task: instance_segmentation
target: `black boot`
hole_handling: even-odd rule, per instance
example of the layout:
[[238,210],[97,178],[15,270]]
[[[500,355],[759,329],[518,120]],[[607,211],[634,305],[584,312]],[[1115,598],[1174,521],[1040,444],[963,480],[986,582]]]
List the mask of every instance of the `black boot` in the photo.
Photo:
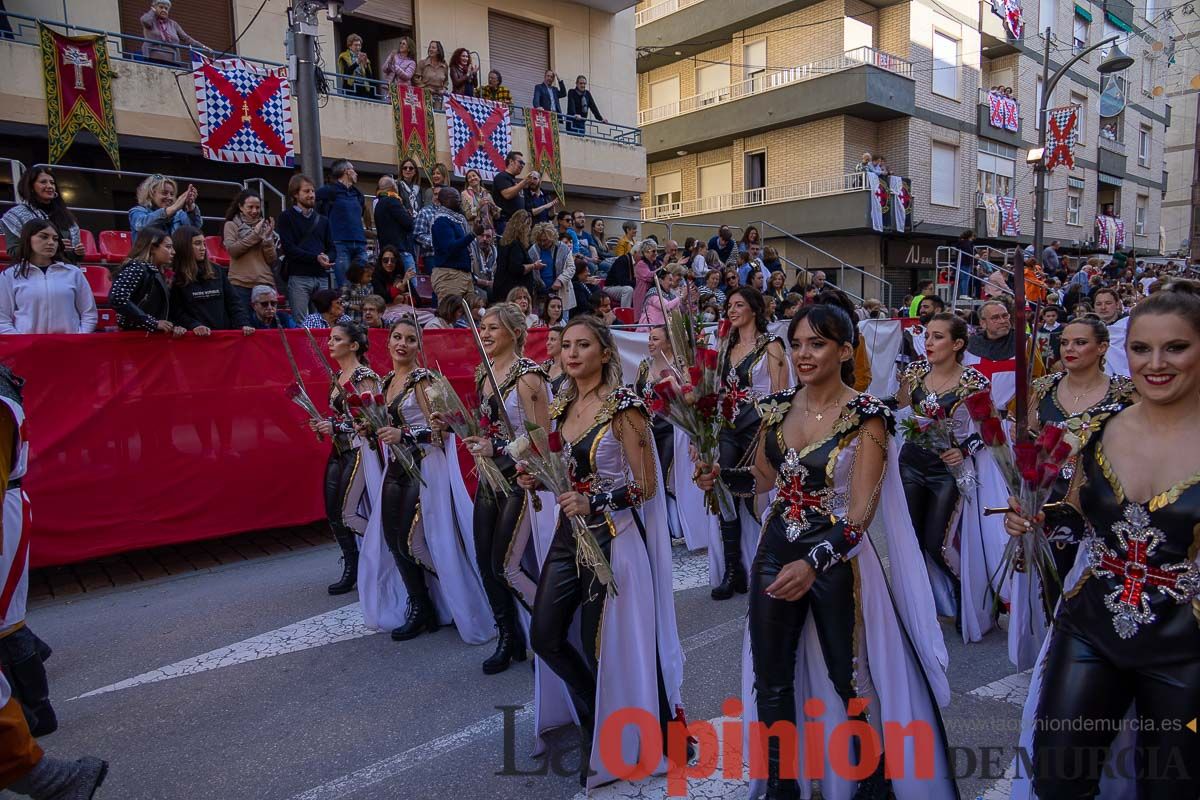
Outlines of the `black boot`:
[[94,797],[96,790],[104,781],[108,771],[108,763],[98,758],[85,757],[73,762],[44,756],[28,774],[8,786],[13,792],[40,800],[90,800]]
[[795,779],[781,777],[781,769],[780,742],[776,739],[770,739],[768,743],[768,780],[763,800],[799,800],[800,796],[799,785]]
[[859,782],[852,800],[886,800],[891,797],[890,782],[885,776],[885,763],[881,752],[879,763],[873,773],[864,780]]
[[491,675],[500,673],[506,670],[513,661],[521,662],[526,660],[527,654],[524,636],[513,613],[501,618],[497,618],[497,629],[499,633],[497,647],[493,655],[484,661],[482,667],[485,674]]
[[328,594],[333,595],[342,595],[355,589],[357,577],[358,557],[359,555],[354,533],[348,529],[335,530],[335,537],[342,552],[343,571],[340,580],[328,586]]
[[5,672],[11,680],[14,695],[22,705],[31,734],[35,737],[45,736],[57,730],[57,722],[56,715],[49,701],[48,680],[40,657],[35,653],[19,661],[6,665]]
[[732,598],[735,592],[745,594],[748,590],[746,571],[742,563],[740,544],[742,534],[740,519],[731,521],[721,520],[721,534],[725,564],[722,582],[711,590],[711,597],[715,600],[724,600]]
[[439,629],[435,608],[428,595],[410,595],[405,624],[391,631],[391,638],[396,641],[406,641],[414,638],[425,632],[434,633]]

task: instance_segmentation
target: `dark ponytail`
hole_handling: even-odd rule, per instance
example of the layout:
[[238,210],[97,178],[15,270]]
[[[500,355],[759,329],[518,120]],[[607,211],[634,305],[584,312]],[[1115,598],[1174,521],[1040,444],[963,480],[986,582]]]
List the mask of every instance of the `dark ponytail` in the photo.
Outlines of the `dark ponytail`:
[[952,341],[962,341],[964,347],[955,353],[957,362],[961,363],[964,358],[969,338],[969,331],[966,323],[960,316],[947,312],[941,312],[931,316],[930,323],[937,321],[948,323],[950,336]]
[[352,342],[358,345],[356,355],[359,362],[363,365],[369,366],[369,362],[366,355],[369,347],[369,338],[365,328],[353,322],[337,323],[334,328],[340,328]]

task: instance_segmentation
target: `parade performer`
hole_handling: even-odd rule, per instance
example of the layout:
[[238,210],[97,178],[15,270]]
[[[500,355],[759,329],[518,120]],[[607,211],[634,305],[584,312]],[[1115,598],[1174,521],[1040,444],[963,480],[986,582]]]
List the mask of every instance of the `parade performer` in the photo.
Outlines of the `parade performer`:
[[331,437],[334,443],[326,466],[324,482],[324,499],[326,516],[342,554],[343,572],[340,579],[328,587],[329,595],[347,594],[355,588],[359,553],[355,530],[347,520],[347,514],[356,514],[362,491],[362,477],[359,473],[361,455],[354,441],[354,430],[350,417],[344,385],[348,384],[356,391],[378,392],[379,378],[367,363],[368,338],[365,330],[352,323],[336,324],[331,330],[328,341],[328,353],[338,365],[338,370],[332,373],[329,400],[333,414],[329,419],[309,422],[310,428],[318,434]]
[[[537,551],[530,545],[534,527],[532,500],[520,490],[499,497],[489,484],[481,480],[474,500],[473,523],[475,553],[483,584],[499,635],[496,651],[482,663],[485,674],[496,674],[509,668],[511,662],[526,659],[526,642],[516,604],[526,612],[532,611],[536,587]],[[486,310],[478,329],[479,342],[498,385],[493,387],[484,364],[476,370],[476,389],[490,427],[490,437],[466,437],[463,441],[472,455],[492,459],[509,482],[516,480],[515,464],[503,448],[522,431],[525,420],[546,428],[549,424],[549,388],[547,375],[540,365],[522,355],[526,334],[525,315],[515,303],[497,303]]]
[[[1110,376],[1103,371],[1109,344],[1109,333],[1106,324],[1093,317],[1080,317],[1061,328],[1060,349],[1065,370],[1034,381],[1030,425],[1036,435],[1047,423],[1063,426],[1085,444],[1106,418],[1136,401],[1136,394],[1131,380],[1123,376]],[[1034,591],[1044,592],[1044,604],[1012,601],[1008,629],[1010,660],[1021,670],[1032,667],[1050,622],[1039,613],[1036,619],[1028,619],[1031,608],[1053,608],[1058,602],[1062,587],[1057,583],[1036,587],[1036,571],[1027,569],[1013,574],[1013,594],[1019,595]],[[1060,581],[1065,579],[1077,559],[1079,532],[1065,530],[1051,539],[1055,568]],[[1048,500],[1055,503],[1066,497],[1076,466],[1074,458],[1063,470]]]
[[[689,442],[686,432],[672,425],[663,416],[657,416],[652,424],[659,464],[662,474],[672,540],[683,538],[689,550],[697,550],[709,546],[708,538],[712,520],[706,512],[703,495],[692,481],[690,468],[676,469],[675,453],[687,454]],[[675,371],[674,356],[665,325],[657,325],[649,331],[647,348],[650,356],[639,363],[632,388],[649,407],[655,398],[654,385]]]
[[[464,641],[474,644],[486,642],[492,635],[491,615],[478,575],[461,542],[457,520],[451,505],[448,469],[442,445],[429,427],[429,402],[425,393],[435,375],[415,364],[420,347],[420,331],[412,317],[404,317],[390,327],[388,345],[393,370],[383,379],[382,392],[391,425],[376,431],[385,453],[390,446],[401,447],[419,473],[407,468],[398,460],[390,459],[382,480],[378,514],[373,514],[363,539],[359,568],[359,591],[368,625],[374,619],[378,628],[401,623],[390,632],[393,640],[406,641],[426,632],[435,632],[441,624],[455,624]],[[381,543],[391,555],[396,569],[382,555]]]
[[[565,683],[582,735],[581,785],[592,787],[615,780],[601,759],[597,733],[611,713],[640,708],[666,724],[680,705],[683,659],[674,612],[671,553],[648,410],[639,395],[622,385],[620,361],[610,329],[594,317],[580,316],[569,322],[563,332],[564,366],[571,380],[551,412],[567,458],[574,490],[558,496],[557,528],[542,567],[530,629],[533,650],[553,673],[538,669],[538,699],[554,696],[554,683]],[[578,566],[575,539],[569,517],[583,517],[610,565],[618,592],[609,594],[589,567]],[[621,750],[625,763],[637,763],[645,742],[635,735],[624,735]],[[538,734],[571,718],[552,719],[545,712],[537,714]],[[577,624],[583,652],[570,642],[569,631]],[[525,489],[537,486],[530,474],[518,478]]]
[[[780,735],[766,736],[768,780],[752,782],[750,796],[784,800],[802,796],[796,777],[820,777],[822,798],[840,800],[894,797],[904,800],[958,797],[946,756],[946,740],[938,708],[949,701],[945,652],[925,565],[906,515],[894,444],[892,413],[880,400],[853,390],[853,321],[840,307],[813,305],[802,307],[788,327],[792,366],[803,385],[764,397],[758,403],[762,424],[754,465],[729,469],[699,464],[701,488],[711,488],[717,474],[735,491],[775,488],[752,567],[746,642],[743,654],[743,692],[746,722],[756,719],[768,727],[783,722],[807,732],[810,719],[826,732],[819,763],[810,762],[812,748],[792,738],[794,750],[783,752]],[[856,782],[826,767],[831,735],[848,720],[882,730],[883,723],[929,726],[934,777],[922,779],[914,768],[912,753],[868,753],[859,741],[850,760],[867,776]],[[878,508],[885,531],[892,577],[890,586],[867,529]],[[796,697],[811,698],[800,709]]]
[[[1049,636],[1037,660],[1023,718],[1021,744],[1033,757],[1032,770],[1021,770],[1013,789],[1013,798],[1138,798],[1146,800],[1200,796],[1200,739],[1187,725],[1200,711],[1200,620],[1200,569],[1196,522],[1200,514],[1200,378],[1200,285],[1178,280],[1135,306],[1129,323],[1126,350],[1138,402],[1101,420],[1078,456],[1066,512],[1046,513],[1054,527],[1066,516],[1070,529],[1085,532],[1076,564],[1068,576]],[[1010,535],[1020,535],[1043,517],[1027,518],[1013,498],[1004,524]],[[1114,762],[1135,760],[1137,769],[1114,769]]]
[[[720,465],[726,470],[745,465],[752,456],[751,449],[757,434],[759,420],[755,407],[755,400],[786,387],[790,378],[782,340],[767,332],[766,305],[761,293],[751,287],[739,287],[729,293],[726,303],[726,317],[732,327],[727,348],[723,347],[719,370],[723,380],[723,410],[729,425],[720,435]],[[720,520],[720,548],[715,541],[710,547],[710,570],[723,577],[711,592],[713,599],[722,600],[747,591],[747,576],[758,539],[759,525],[754,496],[735,493],[736,516],[727,519],[728,513],[723,511]]]
[[547,358],[542,364],[549,378],[552,393],[557,395],[566,379],[566,375],[562,367],[561,357],[562,326],[555,325],[548,330],[546,338],[546,346]]
[[962,402],[967,396],[990,388],[989,380],[972,367],[961,364],[968,335],[965,322],[950,313],[935,314],[925,328],[926,359],[915,362],[906,369],[897,396],[897,407],[908,408],[925,419],[942,418],[952,422],[955,444],[939,451],[913,441],[904,442],[899,461],[909,513],[922,549],[935,568],[930,574],[942,613],[953,617],[965,643],[979,640],[992,626],[994,600],[989,582],[999,565],[1005,539],[996,518],[981,515],[988,499],[994,507],[1005,495],[999,474]]

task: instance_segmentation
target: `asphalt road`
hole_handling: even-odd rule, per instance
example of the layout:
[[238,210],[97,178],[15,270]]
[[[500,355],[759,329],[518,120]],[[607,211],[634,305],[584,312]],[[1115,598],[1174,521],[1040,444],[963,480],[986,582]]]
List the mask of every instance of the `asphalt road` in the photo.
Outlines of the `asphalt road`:
[[[449,629],[402,644],[363,629],[353,595],[329,597],[324,588],[338,572],[336,548],[326,547],[46,603],[32,609],[28,622],[55,650],[47,666],[61,729],[41,742],[51,755],[96,754],[111,761],[110,777],[97,797],[125,800],[191,800],[197,797],[268,800],[365,800],[369,798],[573,798],[580,792],[574,775],[537,774],[544,763],[532,759],[532,673],[527,663],[490,678],[479,669],[493,645],[467,646]],[[953,702],[943,713],[960,768],[962,797],[1007,798],[1002,772],[1011,760],[1028,676],[1013,675],[1000,630],[976,645],[964,646],[946,626]],[[676,548],[676,610],[687,657],[684,694],[689,719],[718,719],[723,699],[738,695],[745,597],[717,604],[709,598],[705,554],[686,555]],[[595,797],[664,797],[664,781],[652,778],[637,786],[618,785],[593,792]],[[690,787],[692,797],[745,797],[745,784],[710,779]],[[557,735],[563,766],[575,769],[574,733]]]

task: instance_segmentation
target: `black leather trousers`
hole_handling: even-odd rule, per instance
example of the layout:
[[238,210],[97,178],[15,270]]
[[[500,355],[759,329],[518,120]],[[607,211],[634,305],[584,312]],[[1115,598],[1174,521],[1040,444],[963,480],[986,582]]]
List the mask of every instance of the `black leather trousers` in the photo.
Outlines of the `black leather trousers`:
[[515,623],[514,598],[528,610],[532,610],[537,583],[531,572],[522,564],[531,529],[527,521],[527,494],[515,486],[510,494],[499,498],[482,482],[476,494],[473,512],[473,530],[477,561],[486,595],[497,622]]
[[921,550],[950,577],[955,577],[946,562],[943,552],[949,527],[954,516],[960,495],[955,479],[936,453],[907,442],[902,449],[899,459],[900,472],[909,512]]
[[424,563],[420,556],[428,553],[414,553],[413,535],[420,508],[420,484],[406,474],[405,470],[395,463],[390,463],[384,477],[381,500],[381,517],[383,538],[395,561],[410,598],[423,599],[428,593],[424,570],[433,568],[430,563]]
[[344,556],[356,555],[358,550],[355,533],[344,523],[344,515],[346,496],[354,471],[358,466],[358,449],[350,448],[346,453],[339,453],[335,447],[331,452],[326,465],[323,488],[326,516],[335,538],[342,550]]

